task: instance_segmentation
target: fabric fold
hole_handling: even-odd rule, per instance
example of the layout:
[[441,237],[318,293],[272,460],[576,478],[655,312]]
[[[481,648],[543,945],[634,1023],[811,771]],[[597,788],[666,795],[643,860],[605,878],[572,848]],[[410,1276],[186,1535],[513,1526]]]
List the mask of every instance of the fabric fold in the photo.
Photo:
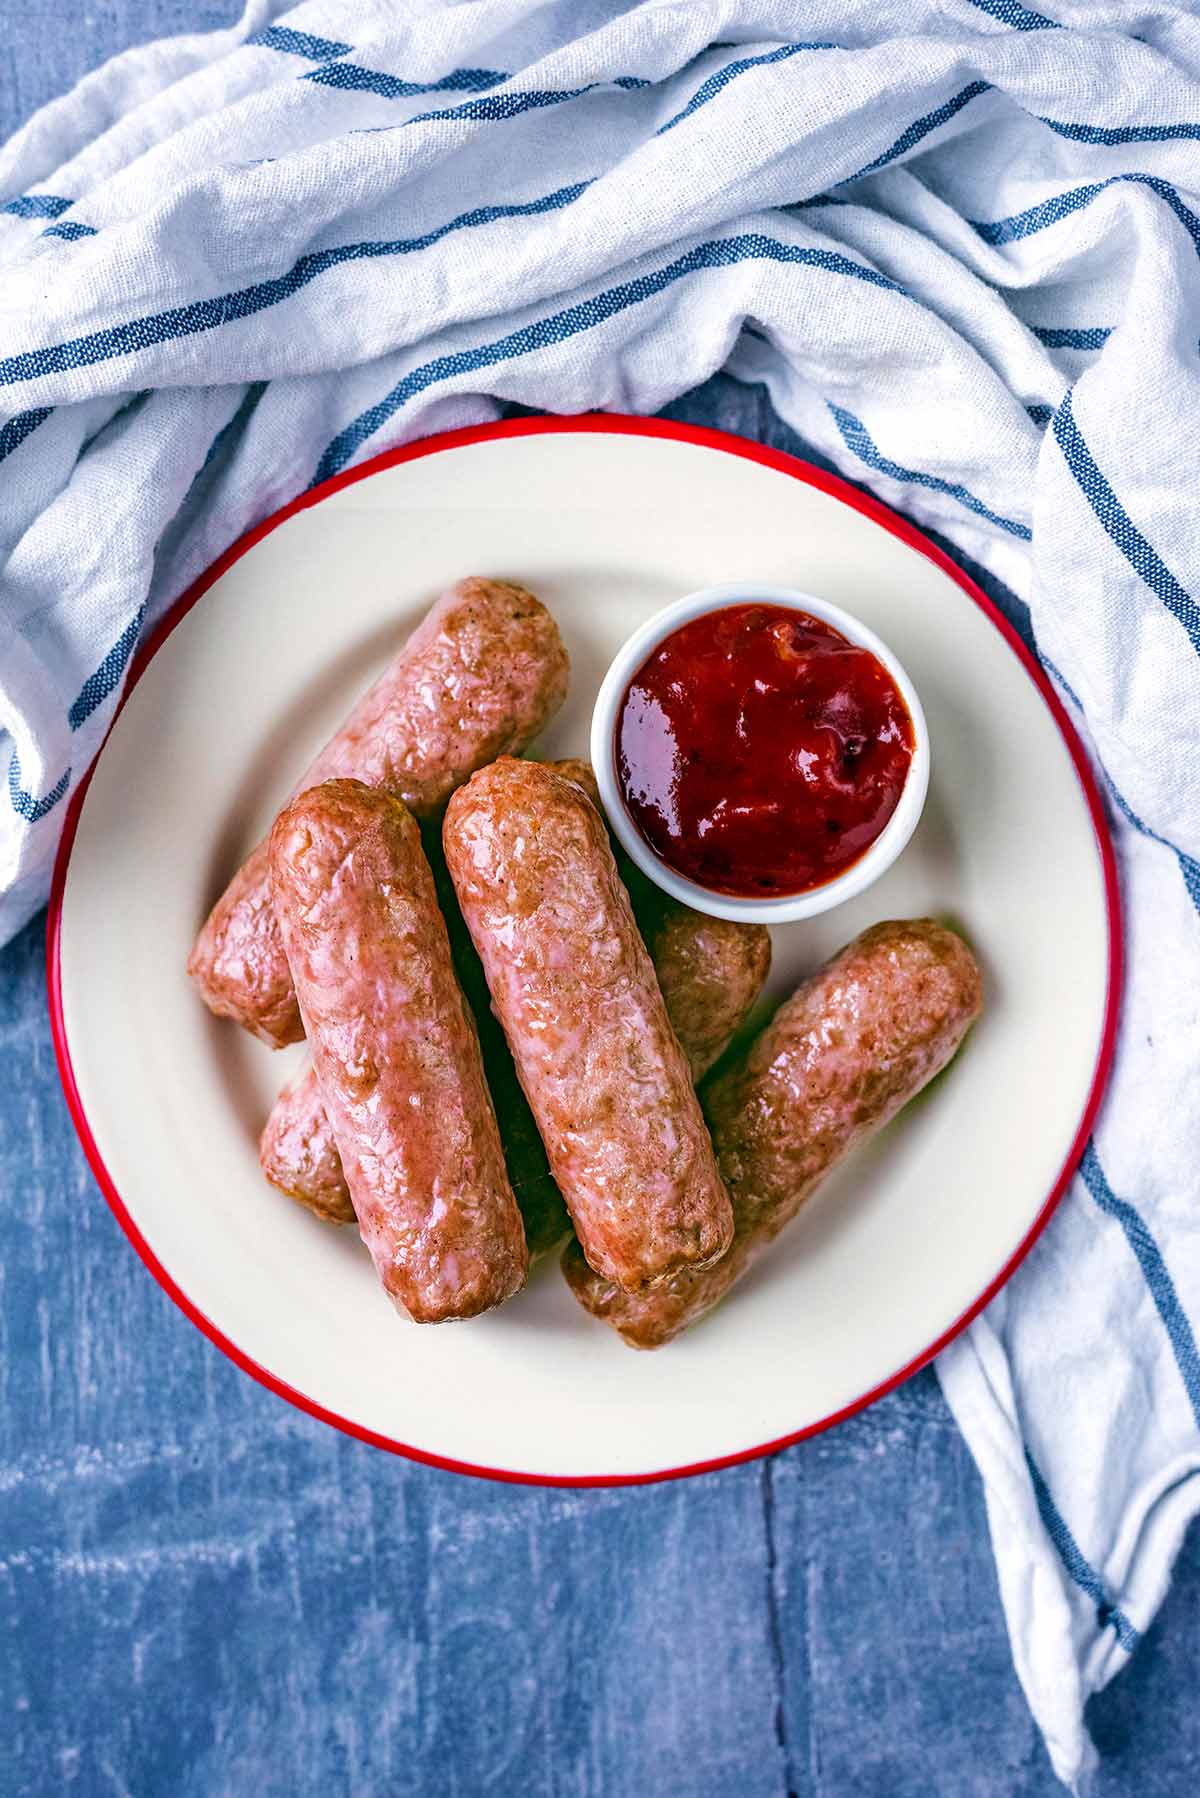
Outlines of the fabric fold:
[[1194,421],[1200,407],[1200,21],[1175,11],[1121,20],[1067,0],[1051,16],[1007,0],[582,0],[568,8],[521,0],[394,6],[379,0],[251,1],[237,26],[128,51],[34,117],[0,155],[0,939],[43,903],[65,810],[113,715],[138,640],[235,537],[322,479],[433,430],[496,416],[506,403],[556,412],[659,409],[718,370],[759,386],[812,451],[948,542],[1010,591],[1009,609],[1049,670],[1101,773],[1120,864],[1128,964],[1113,1080],[1079,1173],[1035,1250],[991,1308],[939,1361],[943,1389],[981,1470],[1016,1667],[1060,1778],[1082,1790],[1093,1762],[1082,1706],[1133,1652],[1164,1593],[1181,1536],[1200,1505],[1200,1227],[1193,1148],[1200,1139],[1200,753],[1200,547],[1189,501]]

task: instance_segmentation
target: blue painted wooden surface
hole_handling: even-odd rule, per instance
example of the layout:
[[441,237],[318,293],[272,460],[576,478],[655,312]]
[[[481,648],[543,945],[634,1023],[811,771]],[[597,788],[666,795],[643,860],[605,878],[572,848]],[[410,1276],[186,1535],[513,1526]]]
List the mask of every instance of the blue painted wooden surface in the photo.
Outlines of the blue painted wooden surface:
[[[1045,1798],[1057,1790],[1011,1669],[977,1477],[929,1372],[836,1431],[765,1462],[670,1486],[589,1494],[501,1487],[412,1466],[345,1439],[291,1410],[233,1369],[177,1312],[136,1260],[91,1181],[58,1090],[46,1018],[40,920],[0,957],[0,1793],[220,1798],[521,1792],[523,1798],[917,1798]],[[1200,1791],[1200,1538],[1193,1534],[1162,1615],[1128,1671],[1090,1709],[1105,1758],[1096,1798],[1178,1798]],[[237,8],[220,0],[96,0],[83,11],[57,0],[0,0],[0,136],[108,54],[139,38],[228,22]],[[786,443],[762,396],[718,380],[673,411]]]

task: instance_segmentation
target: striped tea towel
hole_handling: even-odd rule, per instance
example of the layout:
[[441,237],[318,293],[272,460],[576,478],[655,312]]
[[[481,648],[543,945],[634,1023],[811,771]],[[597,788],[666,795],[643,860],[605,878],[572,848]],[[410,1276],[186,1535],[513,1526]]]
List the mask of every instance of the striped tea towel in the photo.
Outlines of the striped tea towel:
[[1125,1663],[1160,1602],[1183,1531],[1200,1503],[1200,1270],[1198,1017],[1200,988],[1200,541],[1194,506],[1200,357],[1200,22],[1187,7],[1049,0],[1046,14],[1013,0],[466,0],[310,0],[290,11],[252,0],[237,27],[124,54],[29,122],[0,157],[0,937],[42,904],[65,802],[104,735],[138,636],[233,537],[316,481],[407,438],[494,415],[502,400],[563,413],[599,407],[652,412],[717,369],[766,386],[780,414],[842,469],[950,538],[1027,603],[1031,630],[1106,779],[1128,913],[1128,975],[1116,1074],[1077,1180],[1038,1248],[987,1314],[940,1359],[943,1388],[981,1467],[1016,1664],[1060,1776],[1078,1787],[1091,1761],[1082,1704]]

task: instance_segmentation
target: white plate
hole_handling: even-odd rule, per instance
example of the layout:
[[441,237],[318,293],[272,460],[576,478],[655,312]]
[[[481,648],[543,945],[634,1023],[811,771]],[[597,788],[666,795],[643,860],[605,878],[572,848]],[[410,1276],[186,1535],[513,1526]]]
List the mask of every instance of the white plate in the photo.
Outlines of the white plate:
[[[919,1366],[1009,1273],[1056,1199],[1097,1099],[1110,1044],[1118,935],[1111,856],[1091,782],[1062,712],[988,602],[911,527],[829,476],[740,440],[664,423],[610,419],[518,422],[448,435],[351,473],[238,546],[179,606],[179,621],[142,672],[74,809],[60,861],[51,933],[52,1006],[65,1088],[100,1182],[142,1257],[197,1323],[251,1373],[333,1423],[403,1452],[503,1477],[582,1481],[655,1477],[745,1457],[832,1422]],[[205,1011],[183,973],[195,928],[308,759],[443,586],[469,572],[525,581],[555,612],[573,659],[572,697],[539,747],[548,755],[586,753],[592,699],[609,658],[632,627],[677,595],[730,579],[795,584],[851,609],[895,648],[924,700],[933,748],[933,780],[922,824],[900,863],[858,902],[776,932],[772,987],[781,994],[869,922],[931,912],[962,921],[987,970],[987,1012],[946,1077],[812,1200],[770,1257],[704,1325],[656,1355],[635,1354],[576,1307],[551,1258],[503,1310],[459,1327],[421,1328],[401,1320],[382,1296],[357,1237],[322,1225],[262,1181],[255,1139],[277,1088],[302,1050],[275,1054]]]

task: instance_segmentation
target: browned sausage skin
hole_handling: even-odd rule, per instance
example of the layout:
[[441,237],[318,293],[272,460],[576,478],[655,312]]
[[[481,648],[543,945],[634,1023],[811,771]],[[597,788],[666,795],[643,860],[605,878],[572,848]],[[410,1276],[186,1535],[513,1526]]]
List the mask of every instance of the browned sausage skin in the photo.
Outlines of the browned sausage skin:
[[504,757],[476,775],[452,798],[442,831],[447,864],[553,1173],[590,1263],[630,1291],[720,1257],[731,1239],[732,1217],[684,1056],[670,1025],[654,972],[616,869],[603,820],[580,787],[545,766]]
[[[661,891],[635,865],[613,839],[614,857],[655,968],[671,1022],[697,1081],[716,1063],[745,1021],[765,983],[771,964],[771,938],[765,926],[708,917],[679,903]],[[603,816],[598,787],[590,762],[574,759],[546,764],[581,786]]]
[[736,1226],[733,1246],[722,1262],[699,1274],[683,1273],[649,1293],[632,1296],[594,1272],[572,1244],[564,1254],[563,1271],[579,1302],[636,1348],[659,1348],[701,1317],[725,1295],[844,1154],[883,1126],[950,1061],[982,1005],[981,976],[975,958],[961,937],[930,920],[876,924],[794,993],[736,1066],[709,1083],[703,1097],[720,1165],[732,1198]]
[[[763,926],[710,919],[668,898],[625,863],[614,844],[614,853],[652,959],[671,1024],[697,1081],[724,1051],[756,1002],[770,969],[770,935]],[[544,1150],[514,1074],[508,1049],[493,1018],[478,962],[451,892],[443,902],[456,969],[476,1016],[487,1075],[498,1116],[509,1175],[524,1218],[530,1259],[559,1246],[570,1224],[549,1172]],[[260,1141],[260,1163],[269,1182],[323,1219],[336,1224],[353,1223],[354,1214],[331,1129],[325,1117],[315,1076],[310,1069],[285,1086],[269,1116]],[[567,760],[545,764],[583,787],[599,808],[593,771],[587,761]],[[427,845],[437,878],[434,849]]]
[[[339,1225],[355,1223],[355,1214],[332,1128],[325,1110],[315,1071],[311,1063],[279,1094],[260,1139],[260,1164],[268,1182],[326,1222]],[[511,1092],[502,1076],[498,1080],[494,1063],[485,1051],[484,1066],[498,1118],[509,1178],[523,1218],[530,1261],[560,1246],[570,1231],[570,1220],[551,1178],[536,1127],[530,1118],[526,1129],[514,1117],[515,1105],[526,1105],[514,1073]]]
[[[759,995],[769,966],[769,937],[766,952],[756,935],[743,942],[721,930],[708,942],[705,924],[718,922],[681,909],[674,917],[665,917],[648,944],[669,1018],[696,1078],[722,1053]],[[354,1213],[333,1134],[324,1111],[314,1071],[309,1066],[282,1090],[269,1115],[260,1142],[260,1162],[266,1178],[281,1191],[332,1224],[354,1223]],[[559,1245],[569,1224],[565,1214],[542,1189],[550,1179],[539,1138],[513,1124],[513,1108],[525,1105],[519,1087],[514,1091],[484,1042],[485,1068],[496,1105],[510,1178],[523,1214],[531,1259]],[[757,933],[758,927],[733,925],[731,929]]]
[[332,1128],[325,1110],[314,1066],[310,1063],[280,1091],[259,1140],[259,1161],[264,1174],[270,1183],[325,1221],[336,1224],[352,1224],[356,1219]]
[[389,1296],[418,1323],[473,1316],[510,1296],[524,1281],[527,1263],[523,1228],[507,1175],[474,1025],[453,970],[447,934],[415,819],[400,801],[355,781],[333,780],[307,791],[283,810],[270,835],[270,863],[273,899],[319,1081],[362,1235]]
[[720,1058],[741,1027],[761,993],[771,967],[770,935],[763,926],[707,917],[669,901],[643,922],[645,938],[666,1002],[671,1024],[687,1055],[695,1081],[699,1081]]
[[[353,777],[399,796],[418,819],[438,813],[457,786],[494,757],[521,749],[538,734],[565,698],[569,664],[556,624],[534,595],[511,583],[471,577],[445,593],[299,782],[298,792],[335,777]],[[253,851],[217,902],[197,938],[187,966],[210,1010],[236,1021],[275,1048],[300,1039],[303,1033],[290,974],[270,902],[266,842]]]

